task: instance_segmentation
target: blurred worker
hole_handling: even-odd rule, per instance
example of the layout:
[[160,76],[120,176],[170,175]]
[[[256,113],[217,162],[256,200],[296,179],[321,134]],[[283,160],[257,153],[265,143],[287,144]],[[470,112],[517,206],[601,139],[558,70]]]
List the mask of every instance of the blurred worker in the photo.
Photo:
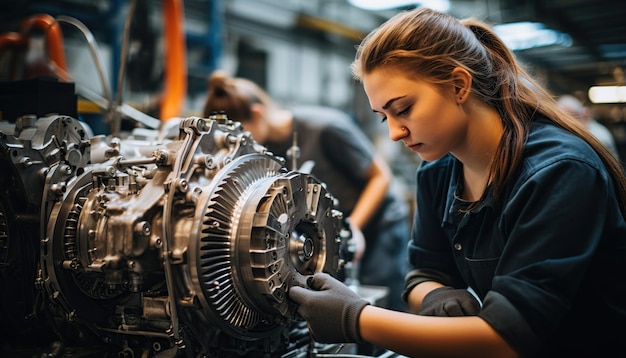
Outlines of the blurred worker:
[[588,108],[573,95],[564,95],[559,98],[557,102],[560,108],[578,120],[602,143],[618,158],[619,157],[614,137],[610,130],[591,116]]
[[[230,77],[223,72],[217,70],[209,77],[208,94],[203,111],[205,118],[215,112],[224,111],[229,119],[241,122],[245,130],[249,131],[255,140],[274,154],[287,159],[287,165],[295,159],[299,168],[290,168],[310,173],[326,185],[328,190],[338,201],[338,207],[349,220],[355,234],[365,236],[364,255],[358,258],[358,279],[361,285],[388,286],[387,308],[404,311],[406,305],[401,298],[405,275],[408,271],[407,246],[410,233],[407,202],[391,188],[392,174],[386,163],[376,152],[371,142],[345,112],[325,107],[297,107],[289,110],[278,107],[264,90],[250,80]],[[294,151],[294,142],[299,149]]]

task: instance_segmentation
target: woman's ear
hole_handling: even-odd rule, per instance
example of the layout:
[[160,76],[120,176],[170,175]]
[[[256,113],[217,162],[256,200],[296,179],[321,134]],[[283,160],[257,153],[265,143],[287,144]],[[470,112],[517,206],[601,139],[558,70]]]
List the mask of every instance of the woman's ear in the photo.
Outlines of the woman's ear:
[[472,81],[472,77],[470,73],[466,70],[460,67],[456,67],[452,72],[452,76],[454,87],[454,92],[455,100],[458,104],[462,104],[466,102],[469,96],[471,88]]

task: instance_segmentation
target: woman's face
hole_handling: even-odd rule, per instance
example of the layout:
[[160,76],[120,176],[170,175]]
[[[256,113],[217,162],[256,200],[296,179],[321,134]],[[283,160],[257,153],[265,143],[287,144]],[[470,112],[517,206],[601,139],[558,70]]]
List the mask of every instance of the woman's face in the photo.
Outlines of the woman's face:
[[455,87],[450,85],[443,88],[435,86],[428,82],[410,78],[398,71],[379,68],[363,76],[362,81],[372,109],[387,123],[391,140],[396,141],[402,140],[407,147],[418,154],[424,161],[432,161],[440,158],[448,153],[462,148],[465,140],[467,128],[467,117],[462,108],[455,100]]

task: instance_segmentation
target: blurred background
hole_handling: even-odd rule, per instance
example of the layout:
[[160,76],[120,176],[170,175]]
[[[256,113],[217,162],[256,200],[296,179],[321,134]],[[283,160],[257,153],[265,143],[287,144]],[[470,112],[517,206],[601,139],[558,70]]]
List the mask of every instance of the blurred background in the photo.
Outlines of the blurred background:
[[[354,57],[355,47],[367,33],[398,12],[420,6],[427,6],[461,17],[473,17],[493,24],[531,73],[555,95],[574,94],[588,105],[594,117],[613,132],[622,158],[626,158],[626,117],[624,68],[626,64],[626,9],[622,0],[434,0],[412,1],[310,0],[1,0],[0,6],[0,80],[4,83],[46,75],[74,83],[78,104],[76,114],[92,128],[94,134],[105,134],[140,127],[153,128],[161,126],[171,118],[199,115],[206,95],[208,75],[215,69],[223,69],[233,75],[249,78],[264,87],[280,104],[318,104],[339,108],[351,114],[390,162],[403,183],[411,184],[417,158],[406,152],[402,145],[388,140],[385,125],[374,119],[360,84],[353,80],[348,67]],[[613,99],[589,98],[593,86],[619,86],[608,90]],[[3,120],[12,120],[5,111]]]

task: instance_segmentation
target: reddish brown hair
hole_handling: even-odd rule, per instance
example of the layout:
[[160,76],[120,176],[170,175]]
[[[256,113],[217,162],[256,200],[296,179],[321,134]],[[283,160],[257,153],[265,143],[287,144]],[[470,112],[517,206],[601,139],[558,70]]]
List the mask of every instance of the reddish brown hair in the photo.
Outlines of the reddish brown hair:
[[208,92],[203,111],[203,116],[207,117],[216,112],[223,112],[232,120],[242,122],[250,121],[251,115],[251,108],[253,104],[260,103],[268,107],[272,104],[269,97],[258,85],[249,80],[241,78],[233,78],[229,76],[224,72],[219,70],[214,72],[209,76],[208,83]]
[[489,180],[492,184],[496,201],[501,196],[507,182],[520,163],[531,123],[536,113],[543,115],[560,127],[575,134],[590,144],[601,158],[612,176],[622,211],[626,213],[626,181],[621,164],[607,149],[576,120],[558,107],[552,95],[532,79],[516,60],[513,54],[487,24],[473,19],[459,20],[451,16],[425,8],[399,13],[366,36],[358,48],[355,59],[351,66],[354,77],[359,80],[365,75],[380,67],[397,69],[408,76],[428,81],[436,85],[450,84],[452,71],[456,67],[465,68],[472,76],[472,94],[499,113],[504,127],[504,133],[490,168]]

